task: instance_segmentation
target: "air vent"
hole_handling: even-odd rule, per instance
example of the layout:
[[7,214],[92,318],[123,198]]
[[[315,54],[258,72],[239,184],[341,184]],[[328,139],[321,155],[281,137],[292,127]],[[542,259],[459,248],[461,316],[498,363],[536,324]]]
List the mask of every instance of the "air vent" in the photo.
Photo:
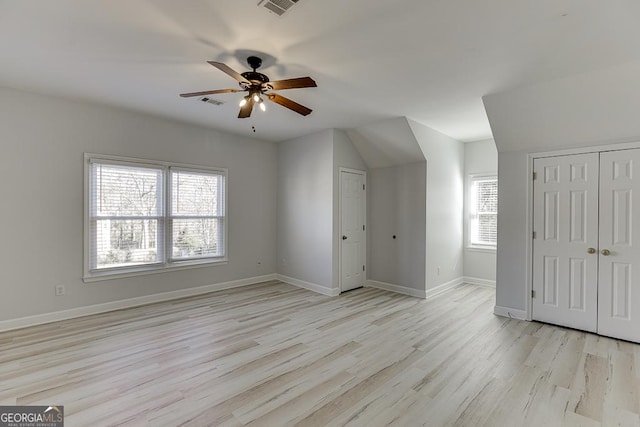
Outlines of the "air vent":
[[300,0],[261,0],[258,4],[258,6],[262,6],[267,9],[271,12],[281,16],[286,12],[294,5]]
[[203,102],[209,103],[214,105],[219,106],[224,104],[224,102],[219,100],[208,97],[206,97],[206,96],[199,99]]

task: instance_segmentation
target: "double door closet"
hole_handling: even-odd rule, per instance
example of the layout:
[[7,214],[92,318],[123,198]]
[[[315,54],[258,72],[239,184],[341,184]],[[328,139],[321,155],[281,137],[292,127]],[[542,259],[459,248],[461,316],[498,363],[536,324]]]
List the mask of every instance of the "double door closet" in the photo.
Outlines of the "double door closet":
[[640,149],[623,150],[540,158],[534,159],[534,179],[533,216],[534,222],[533,257],[533,292],[532,319],[637,342],[640,342]]

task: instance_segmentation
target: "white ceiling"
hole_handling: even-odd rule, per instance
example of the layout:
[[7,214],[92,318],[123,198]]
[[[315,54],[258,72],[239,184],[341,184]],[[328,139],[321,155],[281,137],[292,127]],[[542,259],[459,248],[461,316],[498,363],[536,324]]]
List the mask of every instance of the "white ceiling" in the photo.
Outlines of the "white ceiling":
[[[252,124],[257,138],[279,141],[327,128],[355,128],[384,119],[406,116],[461,141],[484,139],[492,135],[480,97],[488,94],[640,59],[640,3],[635,0],[393,0],[302,0],[281,18],[257,6],[258,0],[0,0],[0,85],[94,101],[213,127],[233,133],[252,135]],[[247,70],[244,60],[250,50],[270,55],[262,71],[273,80],[310,75],[320,87],[291,90],[281,93],[315,110],[305,118],[272,103],[266,113],[256,110],[250,119],[236,119],[240,93],[215,96],[227,103],[220,107],[177,96],[183,92],[237,87],[233,79],[207,64],[207,60],[223,61],[240,72]]]

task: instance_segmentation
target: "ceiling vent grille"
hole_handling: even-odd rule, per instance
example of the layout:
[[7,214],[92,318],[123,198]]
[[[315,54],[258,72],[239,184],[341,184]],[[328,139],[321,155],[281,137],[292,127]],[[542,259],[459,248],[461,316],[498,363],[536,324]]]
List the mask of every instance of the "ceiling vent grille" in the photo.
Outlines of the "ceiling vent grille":
[[286,12],[294,5],[300,0],[261,0],[258,4],[258,6],[262,6],[267,9],[271,12],[281,16]]
[[203,102],[208,103],[218,106],[225,104],[223,103],[225,102],[215,99],[214,99],[206,96],[199,99]]

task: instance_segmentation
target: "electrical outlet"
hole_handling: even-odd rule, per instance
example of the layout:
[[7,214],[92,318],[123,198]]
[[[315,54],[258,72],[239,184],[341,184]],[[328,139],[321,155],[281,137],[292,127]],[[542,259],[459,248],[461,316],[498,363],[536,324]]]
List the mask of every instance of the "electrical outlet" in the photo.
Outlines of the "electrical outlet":
[[56,285],[54,289],[55,289],[55,295],[58,296],[63,296],[66,294],[66,290],[64,285]]

